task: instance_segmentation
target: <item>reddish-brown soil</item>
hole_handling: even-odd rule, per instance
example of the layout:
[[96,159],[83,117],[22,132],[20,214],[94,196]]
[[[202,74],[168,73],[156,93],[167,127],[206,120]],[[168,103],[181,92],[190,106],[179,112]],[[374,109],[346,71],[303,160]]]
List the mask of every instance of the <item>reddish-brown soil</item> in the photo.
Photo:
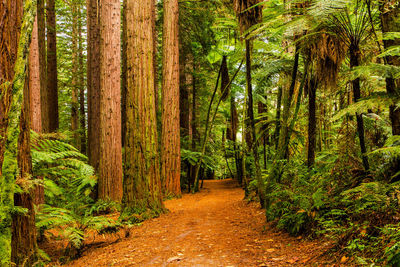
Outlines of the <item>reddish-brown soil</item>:
[[199,194],[186,194],[181,199],[167,200],[164,205],[171,211],[157,218],[146,221],[140,226],[131,229],[129,238],[125,238],[109,237],[102,242],[102,237],[97,237],[79,259],[69,263],[69,266],[210,266],[311,266],[318,266],[324,264],[316,262],[316,258],[327,244],[291,237],[284,233],[277,231],[271,226],[265,223],[265,214],[255,203],[249,203],[243,199],[244,193],[233,180],[223,180],[221,181],[205,181],[204,187]]

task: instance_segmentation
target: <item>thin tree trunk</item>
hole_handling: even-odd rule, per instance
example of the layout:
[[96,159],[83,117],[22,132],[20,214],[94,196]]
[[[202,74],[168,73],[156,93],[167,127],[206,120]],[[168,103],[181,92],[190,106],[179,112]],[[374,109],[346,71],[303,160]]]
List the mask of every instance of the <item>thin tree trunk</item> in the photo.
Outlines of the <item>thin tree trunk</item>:
[[179,94],[180,120],[181,137],[183,138],[188,136],[189,134],[189,128],[190,124],[189,119],[189,89],[187,84],[186,75],[186,66],[188,58],[187,55],[184,54],[180,52],[180,63],[179,61],[180,69],[179,71],[180,75],[180,83],[179,87],[180,91]]
[[283,90],[282,86],[279,86],[278,88],[277,101],[276,122],[276,127],[274,135],[275,147],[277,149],[279,144],[279,140],[281,124],[281,112],[282,98]]
[[283,103],[282,122],[283,124],[281,128],[279,137],[277,153],[277,159],[279,160],[284,159],[288,159],[288,143],[286,146],[286,141],[288,137],[289,133],[289,127],[288,123],[289,123],[290,110],[292,102],[297,76],[299,61],[299,53],[297,45],[295,51],[295,56],[291,79],[291,84],[287,93],[285,96]]
[[78,52],[79,62],[78,60],[79,68],[79,106],[80,134],[80,146],[81,144],[80,150],[82,154],[87,154],[86,129],[86,122],[85,101],[84,68],[83,46],[82,29],[81,6],[79,6],[78,13],[79,11],[78,24]]
[[308,168],[312,168],[314,164],[315,160],[316,138],[316,125],[317,121],[316,114],[316,95],[318,83],[316,79],[313,76],[310,80],[308,95],[309,98],[308,103],[308,110],[309,114],[308,119],[308,143],[307,164]]
[[[367,154],[366,156],[367,151],[365,141],[364,125],[363,116],[362,114],[356,113],[357,127],[357,131],[359,139],[361,151],[361,156],[363,164],[365,171],[369,171],[369,164]],[[350,47],[350,67],[353,68],[359,66],[359,55],[360,51],[356,48],[352,47]],[[355,104],[361,98],[360,83],[360,78],[358,78],[352,81],[354,99]]]
[[54,132],[58,130],[59,126],[58,98],[58,84],[57,61],[57,52],[56,21],[55,4],[55,0],[47,0],[46,11],[47,35],[47,101],[41,104],[47,105],[46,119],[42,122],[44,127],[43,128],[43,132]]
[[197,110],[198,112],[197,101],[197,88],[196,83],[197,81],[195,71],[196,73],[196,66],[194,62],[193,61],[192,81],[192,118],[191,122],[192,134],[192,151],[196,151],[197,143],[199,139],[198,127]]
[[[37,0],[37,15],[38,37],[39,63],[40,79],[40,98],[41,120],[41,132],[48,132],[48,123],[45,121],[48,121],[48,115],[49,111],[47,102],[48,104],[47,79],[47,64],[46,41],[46,27],[45,4],[45,0]],[[43,197],[42,201],[44,201],[44,193]]]
[[256,177],[258,184],[258,194],[260,201],[261,207],[264,207],[265,196],[262,176],[261,173],[261,167],[259,162],[258,145],[255,126],[254,110],[253,105],[253,98],[251,74],[251,49],[250,40],[246,39],[246,76],[247,86],[248,104],[247,109],[248,107],[248,117],[250,121],[251,129],[252,142],[252,147],[255,164],[256,172]]
[[134,0],[126,0],[127,50],[127,89],[126,134],[124,156],[124,184],[123,207],[125,213],[142,213],[150,210],[153,215],[159,213],[163,210],[158,150],[157,145],[158,145],[154,88],[154,35],[152,31],[154,11],[155,5],[153,0],[138,1]]
[[126,78],[127,66],[127,59],[126,50],[127,50],[126,46],[127,36],[126,37],[127,32],[126,27],[127,29],[126,20],[126,0],[123,0],[122,17],[122,49],[121,60],[122,58],[121,66],[122,64],[121,71],[122,71],[121,76],[121,113],[122,135],[122,147],[125,147],[126,129],[126,102],[127,86],[126,82],[127,76]]
[[77,3],[72,2],[72,81],[71,104],[71,130],[73,133],[74,138],[73,139],[73,143],[76,148],[80,148],[79,122],[79,102],[78,98],[79,90],[79,74],[78,74],[80,70],[78,65],[79,61],[79,54],[78,45],[79,41],[78,30],[78,16]]
[[121,106],[120,61],[121,57],[120,36],[120,0],[100,0],[100,34],[101,38],[100,47],[100,130],[100,151],[99,168],[98,197],[104,200],[109,199],[117,202],[121,202],[123,190],[122,181],[123,176],[122,167],[121,123]]
[[[262,143],[263,147],[263,157],[264,169],[268,168],[267,167],[267,154],[266,149],[269,132],[267,127],[269,126],[267,125],[266,125],[260,129],[260,131],[263,135],[261,138]],[[261,102],[258,102],[258,112],[259,116],[264,113],[265,115],[268,111],[268,106]]]

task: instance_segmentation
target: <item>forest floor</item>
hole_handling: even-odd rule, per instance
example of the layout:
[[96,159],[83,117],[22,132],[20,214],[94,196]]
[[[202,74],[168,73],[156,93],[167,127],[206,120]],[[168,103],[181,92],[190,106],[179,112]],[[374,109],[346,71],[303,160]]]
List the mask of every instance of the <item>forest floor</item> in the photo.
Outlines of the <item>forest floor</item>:
[[292,237],[285,233],[278,231],[271,225],[265,222],[265,214],[256,203],[243,200],[244,194],[243,190],[233,180],[220,180],[218,181],[205,181],[203,190],[197,194],[184,194],[182,198],[165,201],[165,205],[170,212],[153,219],[144,222],[139,226],[130,229],[130,235],[126,238],[98,236],[88,242],[88,246],[80,258],[69,263],[68,266],[212,266],[320,266],[327,264],[318,256],[329,248],[329,243],[321,241],[311,241],[301,237]]

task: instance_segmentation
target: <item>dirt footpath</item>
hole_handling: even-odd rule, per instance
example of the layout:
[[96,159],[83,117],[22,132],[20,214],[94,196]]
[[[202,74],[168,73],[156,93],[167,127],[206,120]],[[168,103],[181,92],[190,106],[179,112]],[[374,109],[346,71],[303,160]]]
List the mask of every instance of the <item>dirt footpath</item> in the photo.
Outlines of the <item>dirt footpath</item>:
[[[233,180],[224,180],[222,181],[205,181],[204,187],[199,194],[186,194],[180,199],[169,200],[164,203],[170,212],[154,219],[146,221],[140,226],[130,230],[130,236],[117,242],[110,242],[109,238],[99,245],[91,247],[83,253],[81,258],[69,264],[71,266],[213,266],[319,266],[324,264],[315,262],[314,256],[320,253],[325,245],[293,237],[277,231],[265,223],[265,214],[255,203],[248,203],[243,200],[244,192]],[[97,237],[96,242],[100,242],[102,237]]]

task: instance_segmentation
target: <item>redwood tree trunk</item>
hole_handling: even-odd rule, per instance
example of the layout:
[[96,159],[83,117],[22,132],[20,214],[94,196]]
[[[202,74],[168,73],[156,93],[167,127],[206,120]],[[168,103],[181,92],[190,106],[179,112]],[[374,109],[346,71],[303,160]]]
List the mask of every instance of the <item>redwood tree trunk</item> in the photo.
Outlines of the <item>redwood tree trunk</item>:
[[120,0],[100,0],[100,34],[101,38],[100,47],[100,52],[101,56],[100,61],[100,138],[99,182],[98,183],[98,197],[101,199],[108,199],[119,202],[122,198],[122,156],[121,133],[121,104],[120,79]]
[[[30,125],[32,130],[38,133],[42,133],[41,96],[41,83],[43,79],[43,73],[40,59],[41,59],[39,42],[40,38],[38,30],[39,8],[32,33],[31,45],[30,45],[28,74],[29,76],[29,93],[30,101],[29,99],[30,107]],[[44,190],[43,186],[39,185],[36,188],[34,196],[34,202],[36,205],[44,203]],[[37,179],[40,177],[36,177]],[[43,179],[42,177],[39,179]]]
[[31,129],[36,132],[40,133],[42,131],[41,114],[41,97],[40,93],[41,87],[40,80],[40,69],[39,50],[38,31],[38,27],[37,23],[38,19],[36,16],[34,27],[32,33],[32,37],[30,46],[29,59],[29,83],[30,111],[30,121]]
[[47,105],[46,119],[42,121],[43,125],[43,132],[54,132],[58,130],[59,125],[58,102],[58,84],[57,61],[57,51],[56,28],[56,21],[55,4],[55,0],[47,0],[46,10],[47,36],[47,100],[41,104]]
[[154,78],[154,35],[152,31],[154,16],[155,1],[151,0],[138,1],[134,0],[126,0],[127,52],[127,76],[126,134],[124,156],[124,184],[123,207],[125,213],[140,213],[150,210],[157,213],[163,209],[161,187],[158,148],[155,101]]
[[100,145],[99,125],[100,117],[100,38],[100,31],[98,11],[98,0],[87,0],[87,15],[88,19],[87,23],[88,35],[88,41],[87,78],[88,100],[88,153],[90,166],[91,164],[98,173],[99,167]]
[[180,151],[180,130],[179,107],[179,50],[178,27],[179,8],[177,0],[164,0],[164,17],[163,40],[163,59],[162,114],[162,121],[161,174],[161,178],[165,183],[165,195],[171,194],[177,196],[181,196],[180,177],[181,158]]
[[81,6],[79,6],[78,13],[79,11],[78,28],[78,43],[79,41],[78,48],[79,58],[78,62],[79,66],[79,107],[80,137],[80,149],[81,153],[86,154],[87,150],[86,131],[86,121],[85,102],[85,98],[84,73],[83,68],[84,70],[83,45],[82,31],[81,10]]
[[[17,51],[21,27],[20,27],[23,11],[23,0],[8,0],[0,2],[0,41],[2,48],[8,48],[6,49],[0,49],[0,86],[7,82],[12,83],[15,74],[14,71],[14,67],[17,57]],[[7,137],[7,132],[9,121],[9,112],[11,105],[12,98],[11,89],[11,85],[0,87],[0,175],[2,187],[0,201],[0,206],[7,207],[12,207],[12,198],[9,196],[13,193],[10,185],[14,182],[2,174],[6,145]],[[10,255],[10,245],[9,240],[10,236],[11,216],[10,215],[0,221],[0,229],[3,229],[2,234],[2,238],[0,238],[0,265],[9,265]]]
[[[41,121],[41,132],[48,132],[47,124],[43,122],[47,121],[48,111],[48,106],[46,103],[48,102],[47,87],[47,70],[46,41],[46,29],[45,6],[45,0],[37,0],[37,15],[38,37],[38,45],[40,80],[40,99]],[[31,123],[34,124],[34,122]]]
[[79,83],[79,74],[78,62],[79,62],[78,57],[78,20],[77,3],[73,2],[72,5],[72,78],[71,107],[71,130],[73,133],[74,138],[73,139],[73,143],[76,148],[80,148],[79,124],[79,103],[78,99]]
[[12,220],[11,261],[17,265],[15,266],[32,266],[36,261],[36,230],[35,221],[34,202],[32,197],[33,191],[27,187],[32,174],[32,164],[30,138],[30,95],[28,83],[29,79],[26,79],[22,109],[20,119],[20,132],[18,140],[18,153],[17,158],[20,176],[16,182],[24,191],[23,193],[14,193],[14,206],[23,208],[27,210],[26,214],[13,213]]

